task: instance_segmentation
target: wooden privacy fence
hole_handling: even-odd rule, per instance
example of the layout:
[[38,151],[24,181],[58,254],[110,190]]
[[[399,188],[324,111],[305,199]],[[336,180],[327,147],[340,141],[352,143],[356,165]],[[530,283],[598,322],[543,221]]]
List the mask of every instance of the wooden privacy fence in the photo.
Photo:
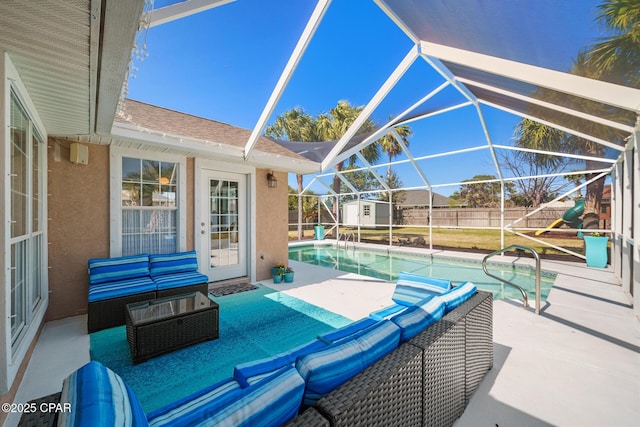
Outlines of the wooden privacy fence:
[[[432,222],[433,226],[454,227],[501,227],[501,221],[500,210],[496,208],[434,208],[432,212]],[[564,214],[567,208],[546,208],[518,222],[514,227],[523,228],[545,228]],[[399,209],[394,216],[397,220],[394,225],[410,226],[415,225],[429,225],[428,209],[414,208]],[[505,226],[535,210],[534,208],[520,208],[505,208]],[[289,213],[289,225],[297,224],[297,211],[292,209]],[[322,221],[330,223],[332,219],[328,214],[323,216]],[[307,224],[308,228],[312,228],[314,224]]]

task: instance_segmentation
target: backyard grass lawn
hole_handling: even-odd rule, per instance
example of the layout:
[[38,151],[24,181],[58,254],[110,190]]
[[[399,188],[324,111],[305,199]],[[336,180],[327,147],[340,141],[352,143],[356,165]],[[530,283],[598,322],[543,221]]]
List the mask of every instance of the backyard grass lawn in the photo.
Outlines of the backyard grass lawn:
[[[434,246],[465,250],[475,250],[483,252],[490,252],[500,249],[500,230],[470,229],[444,229],[434,228],[432,234]],[[584,241],[576,236],[575,233],[563,233],[556,230],[544,234],[535,238],[556,246],[571,250],[579,254],[584,254]],[[393,245],[407,245],[416,246],[417,241],[422,243],[420,239],[424,239],[424,245],[428,248],[429,240],[429,232],[428,228],[412,227],[395,227],[393,231]],[[528,239],[505,232],[505,247],[514,244],[531,247],[542,255],[561,255],[570,256],[558,250],[543,245]],[[369,229],[361,228],[360,234],[362,241],[388,243],[388,229]],[[289,240],[295,240],[297,236],[297,231],[289,231]],[[313,230],[305,230],[305,238],[313,238]],[[343,228],[340,233],[357,233],[357,230]]]

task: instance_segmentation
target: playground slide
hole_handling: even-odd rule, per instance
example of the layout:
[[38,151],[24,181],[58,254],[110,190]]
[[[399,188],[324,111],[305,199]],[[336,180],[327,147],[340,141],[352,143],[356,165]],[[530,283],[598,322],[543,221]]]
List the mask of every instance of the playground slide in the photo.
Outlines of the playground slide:
[[562,217],[557,219],[544,229],[536,231],[535,236],[538,236],[546,232],[563,224],[563,223],[567,223],[571,228],[581,228],[582,223],[580,218],[584,211],[584,200],[578,200],[573,207],[568,209],[563,215]]
[[559,226],[564,223],[563,219],[562,218],[558,218],[548,226],[544,229],[535,231],[535,236],[538,236],[550,230]]

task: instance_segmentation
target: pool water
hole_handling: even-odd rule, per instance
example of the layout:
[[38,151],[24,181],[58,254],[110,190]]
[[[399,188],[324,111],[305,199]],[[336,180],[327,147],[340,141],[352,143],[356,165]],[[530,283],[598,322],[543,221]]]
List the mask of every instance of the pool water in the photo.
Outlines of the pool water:
[[[480,261],[457,258],[370,250],[355,248],[342,249],[330,246],[310,246],[297,246],[289,248],[289,259],[293,260],[390,281],[395,281],[400,272],[406,272],[451,280],[455,285],[468,281],[472,282],[481,290],[492,292],[495,299],[512,299],[521,300],[521,293],[515,288],[485,275]],[[525,289],[530,300],[535,299],[535,269],[523,266],[491,261],[487,263],[488,271],[494,275],[519,285]],[[541,270],[541,300],[545,301],[557,274]]]

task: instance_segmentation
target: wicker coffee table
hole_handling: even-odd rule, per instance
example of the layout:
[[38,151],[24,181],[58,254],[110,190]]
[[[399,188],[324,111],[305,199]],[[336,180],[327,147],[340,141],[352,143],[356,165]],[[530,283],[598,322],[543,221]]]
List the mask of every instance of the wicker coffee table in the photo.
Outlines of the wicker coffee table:
[[152,357],[200,342],[219,338],[219,305],[200,292],[195,292],[142,302],[131,303],[126,305],[126,333],[134,364],[140,363]]

